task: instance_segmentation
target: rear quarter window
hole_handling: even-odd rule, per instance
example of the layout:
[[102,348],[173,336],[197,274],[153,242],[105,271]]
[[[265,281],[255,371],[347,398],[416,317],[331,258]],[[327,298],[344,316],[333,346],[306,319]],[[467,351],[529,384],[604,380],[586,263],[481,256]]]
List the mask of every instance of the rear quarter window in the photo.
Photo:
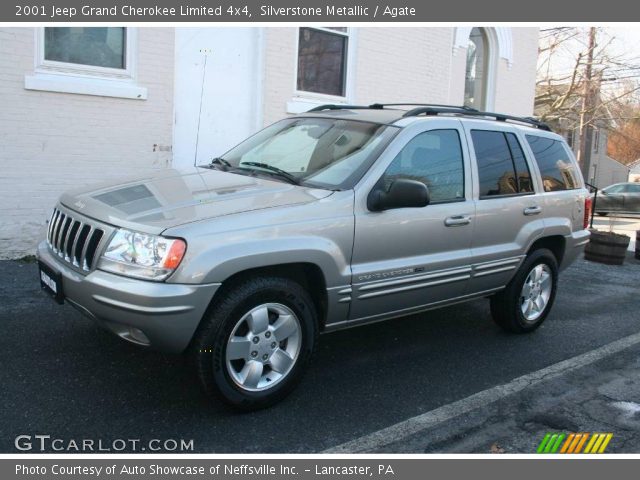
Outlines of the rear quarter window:
[[533,152],[535,160],[540,171],[545,191],[549,192],[576,189],[581,187],[577,170],[576,165],[560,141],[535,135],[526,135],[526,138]]

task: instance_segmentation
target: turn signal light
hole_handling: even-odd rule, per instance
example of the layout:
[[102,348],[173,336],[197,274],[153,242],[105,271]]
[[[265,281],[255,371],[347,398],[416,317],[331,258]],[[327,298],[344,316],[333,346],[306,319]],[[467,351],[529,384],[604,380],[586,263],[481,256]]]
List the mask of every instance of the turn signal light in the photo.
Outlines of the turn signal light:
[[182,240],[178,239],[174,239],[169,250],[166,255],[162,265],[165,268],[173,270],[177,268],[181,261],[185,253],[186,249],[186,243]]

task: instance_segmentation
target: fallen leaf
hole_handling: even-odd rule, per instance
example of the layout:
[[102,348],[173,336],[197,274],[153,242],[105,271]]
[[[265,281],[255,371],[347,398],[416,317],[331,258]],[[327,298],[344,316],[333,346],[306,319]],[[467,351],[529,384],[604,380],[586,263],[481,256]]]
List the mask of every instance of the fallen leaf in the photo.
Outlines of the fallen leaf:
[[506,453],[505,452],[505,450],[496,443],[493,443],[490,449],[491,453],[498,454]]

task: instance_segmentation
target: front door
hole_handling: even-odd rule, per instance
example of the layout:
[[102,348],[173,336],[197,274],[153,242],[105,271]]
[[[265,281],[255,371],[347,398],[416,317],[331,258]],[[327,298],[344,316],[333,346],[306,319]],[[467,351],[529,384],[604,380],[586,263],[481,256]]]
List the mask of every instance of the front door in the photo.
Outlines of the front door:
[[[373,177],[365,188],[357,188],[355,213],[355,235],[352,265],[352,301],[350,315],[351,320],[407,313],[425,306],[464,295],[470,272],[471,229],[474,216],[474,204],[471,198],[471,179],[468,167],[468,154],[462,126],[458,120],[430,121],[428,130],[422,125],[411,127],[402,132],[371,172]],[[420,181],[426,184],[430,193],[430,204],[421,208],[400,208],[378,212],[368,211],[365,199],[376,182],[382,182],[387,190],[396,178],[406,178]]]

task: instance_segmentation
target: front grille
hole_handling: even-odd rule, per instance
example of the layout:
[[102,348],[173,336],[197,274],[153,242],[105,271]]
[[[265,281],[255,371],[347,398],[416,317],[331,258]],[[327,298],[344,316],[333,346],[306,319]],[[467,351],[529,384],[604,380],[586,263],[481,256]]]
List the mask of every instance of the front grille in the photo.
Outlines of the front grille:
[[66,262],[78,268],[88,272],[92,269],[99,244],[104,235],[104,230],[89,223],[83,222],[74,218],[69,214],[63,212],[56,208],[50,220],[47,234],[47,238],[49,246],[55,254]]

